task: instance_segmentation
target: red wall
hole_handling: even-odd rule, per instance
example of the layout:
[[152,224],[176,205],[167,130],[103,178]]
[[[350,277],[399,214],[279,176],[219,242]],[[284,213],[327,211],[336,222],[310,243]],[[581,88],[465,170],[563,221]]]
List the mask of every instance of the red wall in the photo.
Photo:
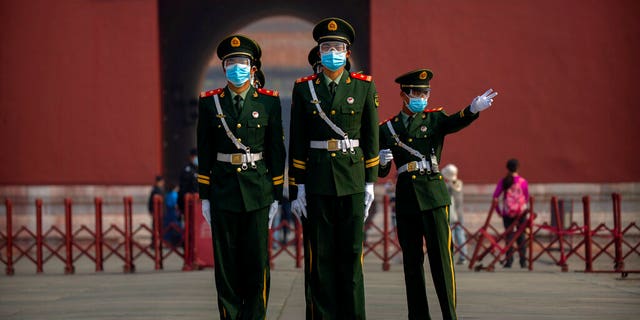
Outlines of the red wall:
[[460,177],[468,182],[496,182],[505,172],[505,162],[510,156],[521,159],[521,173],[533,182],[621,182],[640,181],[640,167],[637,157],[640,145],[640,97],[635,88],[640,68],[640,1],[603,1],[566,0],[518,1],[502,0],[484,1],[466,0],[450,1],[442,0],[420,1],[395,0],[391,1],[372,1],[371,24],[372,71],[381,95],[380,119],[385,119],[399,111],[399,87],[392,81],[399,75],[415,68],[428,67],[434,71],[430,106],[443,106],[450,114],[469,104],[473,97],[492,87],[499,92],[492,107],[468,128],[447,138],[442,161],[456,163],[460,170]]
[[156,1],[150,0],[132,1],[1,1],[0,9],[0,184],[147,184],[161,169],[161,118],[159,52]]

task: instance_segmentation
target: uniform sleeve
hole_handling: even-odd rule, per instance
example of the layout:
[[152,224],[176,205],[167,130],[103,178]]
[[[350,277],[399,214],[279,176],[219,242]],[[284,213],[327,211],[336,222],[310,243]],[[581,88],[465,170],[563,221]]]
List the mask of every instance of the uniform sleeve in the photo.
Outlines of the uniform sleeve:
[[281,113],[281,104],[279,98],[274,98],[274,102],[271,106],[270,111],[268,130],[269,130],[265,138],[265,160],[268,168],[271,173],[275,200],[282,202],[284,179],[284,167],[286,159],[284,144],[284,138]]
[[[390,146],[391,147],[386,139],[387,139],[390,134],[387,128],[386,127],[386,123],[384,123],[379,126],[379,146],[381,150],[384,149],[390,149]],[[389,162],[386,166],[379,165],[378,172],[378,177],[386,177],[389,173],[392,165],[391,163],[393,162]]]
[[212,154],[214,149],[212,135],[212,129],[211,120],[214,116],[213,111],[210,106],[206,103],[206,98],[200,98],[199,103],[199,111],[197,125],[197,132],[196,132],[198,156],[199,164],[197,176],[198,187],[200,199],[210,199],[210,191],[212,163]]
[[480,112],[473,114],[470,110],[469,106],[456,113],[448,116],[443,120],[442,126],[445,134],[454,133],[462,129],[470,124],[479,117]]
[[[290,134],[289,157],[289,185],[294,187],[305,183],[307,159],[309,143],[307,128],[304,123],[304,102],[299,91],[301,87],[294,85],[294,89],[292,95],[292,102],[290,120]],[[296,192],[290,193],[291,200],[295,200]]]
[[360,137],[361,142],[360,145],[363,151],[365,162],[365,182],[370,183],[376,182],[378,177],[379,157],[379,129],[378,124],[379,122],[377,109],[378,105],[376,88],[374,82],[372,81],[369,87],[365,104],[363,110]]

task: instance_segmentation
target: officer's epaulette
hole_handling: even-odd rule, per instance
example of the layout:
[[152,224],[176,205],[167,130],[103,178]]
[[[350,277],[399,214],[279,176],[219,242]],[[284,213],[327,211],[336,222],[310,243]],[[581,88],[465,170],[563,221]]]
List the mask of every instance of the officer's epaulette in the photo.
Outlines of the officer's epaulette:
[[219,93],[223,92],[224,88],[218,88],[218,89],[201,92],[200,97],[202,98],[211,96],[221,94]]
[[352,78],[368,82],[371,82],[372,80],[372,76],[363,74],[361,73],[351,72],[350,74],[351,78]]
[[257,92],[261,94],[270,96],[274,97],[278,97],[279,96],[279,92],[275,90],[263,89],[264,88],[259,88],[258,87]]
[[438,112],[443,110],[443,107],[435,107],[437,108],[426,109],[422,112],[427,113],[434,112]]
[[297,79],[296,82],[297,83],[305,82],[311,80],[315,80],[318,76],[318,74],[315,74],[308,76]]

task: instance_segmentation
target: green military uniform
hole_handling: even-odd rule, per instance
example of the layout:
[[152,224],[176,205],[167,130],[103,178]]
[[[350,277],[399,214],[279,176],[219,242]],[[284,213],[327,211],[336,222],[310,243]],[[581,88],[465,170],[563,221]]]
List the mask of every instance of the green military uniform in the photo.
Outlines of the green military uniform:
[[[472,114],[468,107],[449,117],[441,107],[427,110],[409,117],[404,111],[380,125],[380,149],[391,149],[396,168],[406,166],[406,170],[398,175],[396,189],[396,216],[398,235],[403,254],[403,261],[409,313],[409,319],[430,319],[425,286],[424,267],[423,237],[426,242],[431,271],[444,319],[456,319],[456,285],[451,250],[451,232],[449,226],[449,212],[450,198],[444,181],[435,164],[439,163],[445,136],[465,127],[478,118],[479,114]],[[428,88],[433,73],[425,68],[401,76],[396,81],[404,88]],[[388,127],[389,122],[400,141],[425,156],[428,168],[418,166],[421,159],[399,145]],[[383,177],[389,174],[391,164],[380,167],[379,176]]]
[[[364,290],[362,268],[362,252],[365,182],[375,182],[377,178],[378,155],[377,92],[370,76],[347,72],[342,70],[333,98],[328,85],[330,79],[323,74],[316,74],[298,79],[294,86],[292,100],[289,176],[291,185],[305,184],[307,204],[306,242],[307,250],[306,269],[309,273],[310,304],[306,319],[365,319]],[[343,40],[350,44],[353,38],[353,30],[347,22],[336,18],[322,20],[314,29],[314,38],[320,43],[320,39]],[[346,133],[353,149],[343,146],[345,138],[337,134],[320,116],[316,103],[333,123]],[[317,94],[317,100],[312,97],[310,85]]]
[[[275,200],[281,201],[282,193],[285,156],[280,102],[277,92],[250,86],[240,94],[244,98],[240,111],[236,110],[232,99],[236,95],[227,87],[201,93],[199,104],[199,115],[197,132],[199,159],[198,177],[200,198],[210,200],[211,206],[215,269],[215,278],[221,319],[265,319],[270,281],[268,254],[268,214],[270,204]],[[257,45],[249,39],[241,36],[232,36],[225,39],[218,47],[218,56],[222,59],[237,53],[247,55],[254,59]],[[251,157],[243,150],[239,150],[226,133],[223,119],[236,139],[250,149]],[[215,99],[219,101],[222,114],[217,111]]]

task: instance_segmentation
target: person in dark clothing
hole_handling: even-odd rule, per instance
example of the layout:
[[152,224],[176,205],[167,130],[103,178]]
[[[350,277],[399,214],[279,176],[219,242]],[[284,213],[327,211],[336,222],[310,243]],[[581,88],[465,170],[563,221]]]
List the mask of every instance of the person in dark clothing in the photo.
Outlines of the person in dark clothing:
[[195,148],[190,150],[188,161],[183,168],[180,174],[179,182],[178,205],[180,220],[184,216],[185,208],[185,202],[184,198],[186,194],[190,193],[194,193],[198,192],[197,172],[198,162],[197,154],[197,150]]
[[159,195],[163,197],[164,195],[164,191],[165,181],[163,177],[161,176],[156,176],[155,178],[155,182],[150,193],[150,195],[148,201],[148,211],[152,216],[154,211],[153,204],[153,199],[155,195]]

